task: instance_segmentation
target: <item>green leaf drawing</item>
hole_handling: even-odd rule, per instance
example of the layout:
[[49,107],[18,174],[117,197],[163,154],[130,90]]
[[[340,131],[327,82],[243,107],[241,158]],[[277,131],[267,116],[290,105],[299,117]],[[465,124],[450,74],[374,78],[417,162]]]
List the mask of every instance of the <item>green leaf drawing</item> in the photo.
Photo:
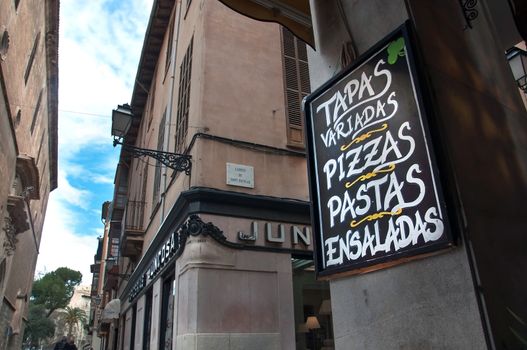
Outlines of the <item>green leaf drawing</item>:
[[404,38],[402,37],[401,37],[396,40],[390,43],[387,49],[388,55],[388,63],[392,65],[396,63],[398,58],[404,56],[405,54],[404,48],[405,46]]

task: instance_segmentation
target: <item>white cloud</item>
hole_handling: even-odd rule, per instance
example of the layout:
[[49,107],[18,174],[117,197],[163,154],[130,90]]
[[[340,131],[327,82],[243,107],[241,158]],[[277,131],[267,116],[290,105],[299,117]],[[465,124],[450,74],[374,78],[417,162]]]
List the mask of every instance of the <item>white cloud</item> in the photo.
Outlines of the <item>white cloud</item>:
[[44,232],[40,246],[40,252],[36,269],[36,273],[44,273],[53,271],[60,267],[67,267],[81,272],[83,276],[82,284],[91,284],[91,279],[90,266],[93,262],[93,258],[96,252],[98,242],[95,236],[84,236],[79,233],[72,230],[75,226],[75,213],[69,209],[62,201],[56,199],[56,193],[51,193],[44,226]]
[[[84,225],[87,215],[96,218],[94,210],[103,204],[91,202],[102,193],[94,193],[95,189],[108,188],[108,194],[101,194],[111,200],[113,179],[119,151],[108,152],[112,139],[110,135],[111,121],[111,112],[117,105],[130,101],[141,48],[153,0],[62,0],[61,5],[59,57],[59,187],[50,195],[36,272],[50,272],[61,266],[66,266],[83,272],[83,285],[92,283],[89,268],[97,247],[97,236],[102,234],[102,224],[96,220],[87,227],[78,226],[81,221]],[[84,163],[88,157],[96,158],[98,162]]]
[[84,189],[80,189],[75,187],[71,185],[69,181],[67,180],[65,171],[61,167],[58,172],[58,182],[60,185],[60,190],[57,190],[53,193],[55,196],[50,197],[50,203],[52,198],[57,202],[59,201],[63,203],[73,205],[85,209],[88,207],[87,204],[90,199],[91,195],[89,191]]
[[[92,151],[91,156],[96,157],[97,164],[93,166],[75,162],[73,159],[65,160],[61,163],[61,169],[67,169],[68,177],[73,178],[80,178],[93,184],[102,184],[113,185],[115,173],[116,169],[115,169],[118,159],[118,152],[111,152],[109,155],[102,150],[100,152]],[[106,147],[107,150],[110,147]]]

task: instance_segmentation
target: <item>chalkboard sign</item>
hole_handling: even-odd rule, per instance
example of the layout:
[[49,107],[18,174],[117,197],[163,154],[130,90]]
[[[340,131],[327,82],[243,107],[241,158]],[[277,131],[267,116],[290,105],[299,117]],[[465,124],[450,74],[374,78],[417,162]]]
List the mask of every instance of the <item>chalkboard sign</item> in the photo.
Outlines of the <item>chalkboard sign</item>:
[[420,89],[417,79],[407,25],[403,25],[360,58],[357,63],[329,81],[305,99],[304,106],[306,121],[314,236],[316,245],[316,266],[318,276],[323,277],[335,274],[364,272],[395,264],[417,256],[421,256],[452,245],[452,236],[428,127]]

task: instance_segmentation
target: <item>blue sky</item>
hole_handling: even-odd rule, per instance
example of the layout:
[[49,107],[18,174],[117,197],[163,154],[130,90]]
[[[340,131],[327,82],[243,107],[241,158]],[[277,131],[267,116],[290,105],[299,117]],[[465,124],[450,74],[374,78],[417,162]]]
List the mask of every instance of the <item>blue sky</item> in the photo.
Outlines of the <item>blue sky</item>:
[[92,283],[89,268],[97,247],[97,237],[102,235],[101,208],[103,202],[112,199],[114,175],[118,157],[118,149],[113,148],[110,134],[111,122],[111,111],[119,105],[130,101],[140,53],[153,0],[62,0],[60,9],[59,74],[59,169],[58,188],[51,193],[47,210],[36,273],[50,272],[63,265],[82,272],[84,285]]

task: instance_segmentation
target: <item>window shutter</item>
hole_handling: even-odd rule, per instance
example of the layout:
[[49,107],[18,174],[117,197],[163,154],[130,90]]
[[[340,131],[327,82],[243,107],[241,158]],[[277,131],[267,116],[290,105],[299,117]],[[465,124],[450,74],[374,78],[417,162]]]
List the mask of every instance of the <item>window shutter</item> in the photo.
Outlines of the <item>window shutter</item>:
[[307,51],[306,44],[299,40],[286,28],[282,27],[282,43],[283,63],[285,92],[287,123],[287,140],[289,146],[298,147],[304,147],[304,122],[301,110],[302,99],[310,93],[310,83],[307,59]]
[[169,36],[167,44],[167,48],[165,60],[165,74],[166,74],[170,65],[172,51],[173,43],[174,25],[175,19],[175,15],[173,14],[170,21],[169,28]]
[[[152,209],[155,209],[156,205],[159,201],[160,188],[161,170],[161,163],[158,159],[155,163],[156,164],[154,181],[153,196]],[[166,115],[166,108],[159,126],[158,135],[158,139],[157,150],[164,150],[163,146],[164,144],[164,134]]]
[[148,163],[144,164],[142,175],[142,182],[141,197],[141,201],[146,202],[147,198],[146,197],[147,188],[148,180]]
[[193,38],[192,38],[186,52],[180,67],[179,87],[178,98],[178,105],[176,126],[175,145],[175,153],[183,153],[185,149],[185,144],[188,125],[189,112],[190,96],[191,78],[192,62]]

